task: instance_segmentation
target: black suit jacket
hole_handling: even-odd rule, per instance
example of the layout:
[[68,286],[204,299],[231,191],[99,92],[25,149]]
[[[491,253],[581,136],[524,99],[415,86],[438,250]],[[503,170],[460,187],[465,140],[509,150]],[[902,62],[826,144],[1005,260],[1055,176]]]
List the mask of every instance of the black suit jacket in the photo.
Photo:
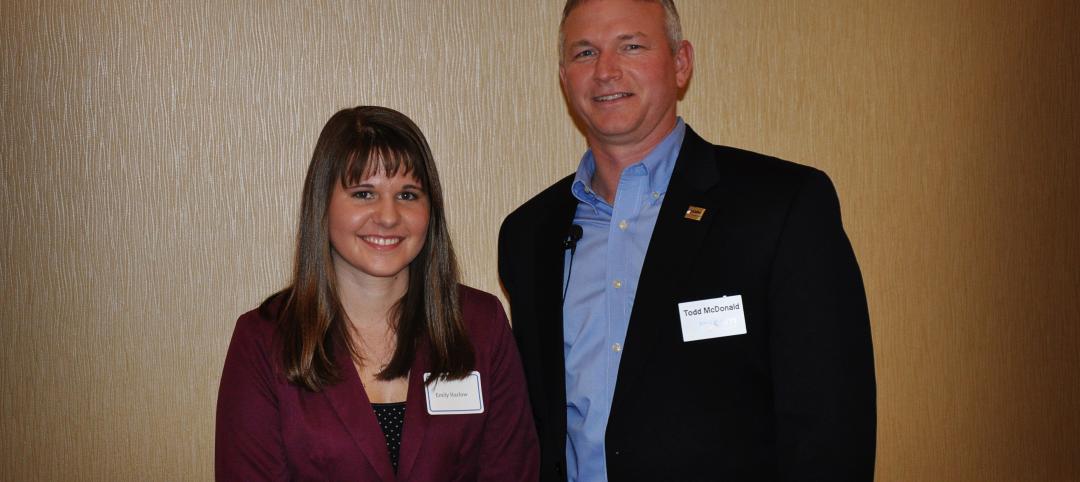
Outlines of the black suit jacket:
[[[610,480],[686,481],[699,480],[873,480],[876,420],[874,367],[867,307],[862,281],[853,251],[842,227],[837,196],[827,176],[822,171],[745,151],[709,144],[688,128],[645,258],[623,350],[606,437],[606,455]],[[542,480],[565,480],[566,406],[561,298],[565,238],[577,203],[570,193],[572,175],[551,186],[509,215],[500,229],[499,272],[510,303],[515,337],[520,348],[541,445]],[[683,343],[677,304],[728,295],[743,295],[747,334]],[[706,208],[700,222],[684,217],[690,205]]]

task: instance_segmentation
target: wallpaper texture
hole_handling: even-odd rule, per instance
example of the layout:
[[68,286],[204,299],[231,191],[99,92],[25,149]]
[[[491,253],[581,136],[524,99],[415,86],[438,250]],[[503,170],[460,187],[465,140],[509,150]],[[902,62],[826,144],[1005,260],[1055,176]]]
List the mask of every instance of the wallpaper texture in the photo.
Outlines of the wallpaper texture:
[[[435,0],[282,2],[3,1],[0,5],[0,131],[2,250],[0,254],[0,480],[203,480],[212,479],[214,409],[220,370],[235,318],[287,283],[303,174],[322,123],[339,108],[363,104],[387,105],[411,116],[430,139],[448,198],[449,220],[467,283],[497,293],[496,235],[503,216],[547,185],[572,171],[586,146],[570,118],[559,87],[555,48],[561,2],[554,0]],[[878,481],[1032,481],[1080,479],[1080,171],[1080,6],[1068,0],[858,0],[680,0],[686,36],[696,45],[696,71],[679,112],[706,139],[815,166],[829,173],[840,192],[844,219],[866,279],[875,340],[879,406]]]

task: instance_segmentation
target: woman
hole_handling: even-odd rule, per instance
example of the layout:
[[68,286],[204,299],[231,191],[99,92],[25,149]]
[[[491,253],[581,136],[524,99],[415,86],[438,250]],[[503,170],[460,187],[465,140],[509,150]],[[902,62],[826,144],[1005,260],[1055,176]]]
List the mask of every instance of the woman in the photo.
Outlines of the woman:
[[382,107],[360,107],[339,111],[327,122],[316,145],[304,186],[292,286],[268,298],[260,307],[238,318],[224,367],[218,399],[216,439],[216,473],[218,480],[499,480],[536,480],[538,471],[538,447],[520,363],[502,306],[494,296],[461,285],[446,224],[441,189],[429,146],[418,128],[404,114]]

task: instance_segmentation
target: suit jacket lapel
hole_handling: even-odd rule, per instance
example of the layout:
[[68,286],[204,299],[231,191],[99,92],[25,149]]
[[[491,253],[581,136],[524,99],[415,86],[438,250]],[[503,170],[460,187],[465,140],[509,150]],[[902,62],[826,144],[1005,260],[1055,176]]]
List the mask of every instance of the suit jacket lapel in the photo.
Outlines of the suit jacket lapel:
[[335,343],[336,353],[335,361],[340,368],[343,379],[338,383],[325,388],[324,392],[346,429],[369,463],[383,481],[395,481],[393,468],[390,462],[384,437],[363,386],[353,364],[348,348],[342,343]]
[[429,348],[426,342],[421,342],[410,370],[404,423],[399,456],[397,476],[401,480],[408,480],[426,440],[431,415],[427,414],[426,397],[423,377],[429,366],[428,355]]
[[556,198],[559,202],[547,209],[548,216],[538,222],[534,265],[537,278],[534,285],[537,289],[536,300],[537,313],[535,319],[538,331],[543,370],[543,382],[548,403],[547,415],[552,420],[548,423],[561,424],[565,429],[565,364],[563,344],[563,281],[566,249],[563,244],[572,223],[577,201],[570,192],[571,179],[566,179],[560,187],[560,193]]
[[[615,404],[632,392],[645,365],[654,354],[657,336],[662,326],[659,320],[668,319],[677,308],[667,294],[673,292],[684,280],[684,275],[692,263],[713,223],[724,207],[715,194],[720,175],[712,146],[687,127],[686,136],[670,180],[652,235],[639,279],[639,283],[625,341],[625,349],[620,365],[614,397]],[[690,207],[704,208],[704,213],[699,220],[686,218]]]

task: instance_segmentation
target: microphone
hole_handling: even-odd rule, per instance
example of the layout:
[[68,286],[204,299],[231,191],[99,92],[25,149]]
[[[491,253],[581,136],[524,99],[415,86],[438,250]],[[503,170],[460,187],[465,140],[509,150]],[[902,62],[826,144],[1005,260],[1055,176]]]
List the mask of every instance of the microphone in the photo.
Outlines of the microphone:
[[572,224],[569,229],[566,237],[563,243],[563,249],[570,249],[570,257],[568,270],[562,298],[564,304],[565,302],[565,298],[570,282],[570,274],[572,274],[573,261],[577,243],[583,236],[583,229],[580,225]]
[[583,235],[583,229],[580,225],[573,224],[569,229],[567,236],[563,243],[563,249],[571,249],[572,255],[574,250],[576,250],[576,245]]

